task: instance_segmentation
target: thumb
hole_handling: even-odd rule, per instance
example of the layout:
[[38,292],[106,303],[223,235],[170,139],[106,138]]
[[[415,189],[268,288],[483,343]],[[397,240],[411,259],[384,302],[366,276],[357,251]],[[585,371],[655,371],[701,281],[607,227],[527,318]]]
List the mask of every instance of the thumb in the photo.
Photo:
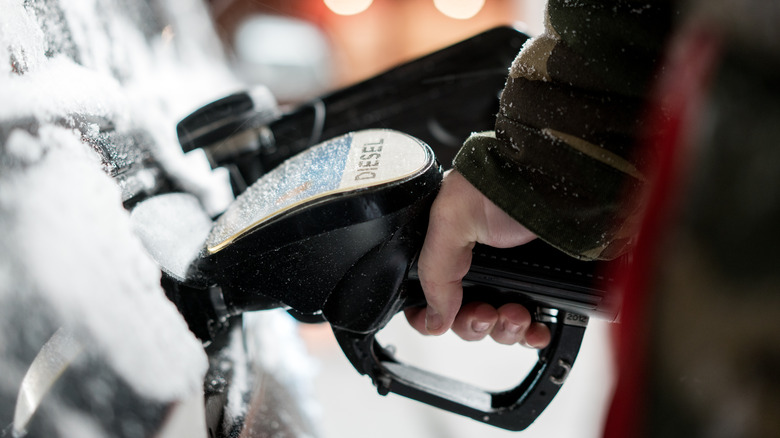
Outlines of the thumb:
[[462,185],[467,182],[457,172],[451,172],[447,176],[431,209],[428,229],[418,263],[419,277],[428,305],[425,316],[425,333],[436,335],[446,332],[452,325],[461,306],[463,292],[461,281],[469,269],[472,257],[472,250],[476,241],[475,224],[478,211],[482,204],[478,196],[463,196],[470,191],[464,191]]
[[425,316],[425,329],[428,334],[439,335],[447,331],[452,325],[461,306],[463,294],[461,280],[469,268],[472,254],[471,250],[472,244],[448,250],[438,250],[433,248],[441,248],[448,243],[433,238],[431,243],[422,248],[418,265],[420,281],[426,297],[427,305]]

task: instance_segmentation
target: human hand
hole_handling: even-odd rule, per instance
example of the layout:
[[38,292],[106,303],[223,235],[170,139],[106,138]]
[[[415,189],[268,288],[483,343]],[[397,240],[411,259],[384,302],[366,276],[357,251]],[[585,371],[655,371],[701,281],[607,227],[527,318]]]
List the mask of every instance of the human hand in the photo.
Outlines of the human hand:
[[473,248],[476,242],[500,248],[514,247],[532,241],[536,236],[489,200],[456,171],[451,171],[445,177],[438,195],[431,208],[428,230],[418,262],[418,273],[428,306],[424,308],[407,308],[405,313],[410,325],[423,334],[441,335],[451,328],[461,338],[472,341],[480,340],[489,335],[497,342],[508,345],[519,343],[536,348],[544,348],[550,342],[550,331],[544,324],[532,322],[530,312],[520,304],[506,304],[497,309],[486,303],[471,303],[461,306],[463,291],[461,282],[470,267]]

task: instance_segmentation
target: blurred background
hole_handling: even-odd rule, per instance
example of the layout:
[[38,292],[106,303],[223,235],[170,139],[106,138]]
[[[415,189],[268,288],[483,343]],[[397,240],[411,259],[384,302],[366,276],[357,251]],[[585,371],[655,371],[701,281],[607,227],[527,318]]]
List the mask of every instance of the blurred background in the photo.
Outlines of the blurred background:
[[209,4],[220,36],[227,47],[236,70],[245,81],[267,85],[282,103],[298,101],[372,76],[392,67],[462,40],[495,26],[515,25],[530,34],[538,33],[542,27],[544,0],[230,0],[211,0]]
[[[543,25],[543,0],[212,0],[209,4],[218,32],[226,47],[232,64],[241,79],[269,87],[281,104],[292,104],[368,78],[397,65],[442,48],[496,26],[512,25],[531,35],[539,33]],[[563,388],[547,411],[527,430],[519,434],[498,429],[391,394],[386,397],[379,396],[368,378],[357,374],[337,345],[327,325],[300,327],[309,350],[317,359],[316,395],[321,407],[319,414],[324,438],[364,436],[417,438],[500,437],[521,436],[526,437],[587,438],[600,436],[604,414],[613,386],[611,360],[609,353],[609,324],[593,320],[588,331],[577,363]],[[396,346],[398,357],[417,366],[493,390],[514,387],[535,362],[536,352],[524,348],[500,346],[491,342],[467,343],[450,334],[440,338],[428,338],[415,333],[400,315],[381,333],[381,342]]]

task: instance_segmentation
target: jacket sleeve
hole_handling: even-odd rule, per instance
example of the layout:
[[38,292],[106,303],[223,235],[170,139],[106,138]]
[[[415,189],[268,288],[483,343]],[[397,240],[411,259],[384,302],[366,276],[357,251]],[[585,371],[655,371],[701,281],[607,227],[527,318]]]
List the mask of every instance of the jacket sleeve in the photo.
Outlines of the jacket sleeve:
[[636,148],[641,127],[641,115],[672,20],[672,4],[661,1],[618,1],[614,2],[550,0],[547,5],[545,33],[528,41],[513,63],[502,95],[494,131],[474,134],[465,142],[454,161],[454,168],[496,204],[545,241],[576,257],[584,259],[610,259],[624,252],[631,244],[635,221],[640,209],[638,192],[644,184],[641,157]]

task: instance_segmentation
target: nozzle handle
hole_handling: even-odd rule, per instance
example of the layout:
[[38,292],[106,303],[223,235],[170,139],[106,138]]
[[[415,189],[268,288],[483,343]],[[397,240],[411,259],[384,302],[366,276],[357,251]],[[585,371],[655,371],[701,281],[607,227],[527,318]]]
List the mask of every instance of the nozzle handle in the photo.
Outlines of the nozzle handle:
[[[570,319],[569,312],[562,311],[553,316],[548,313],[543,315],[537,314],[537,318],[547,321],[552,333],[551,341],[547,348],[538,351],[538,361],[519,385],[502,391],[490,391],[422,369],[398,361],[391,352],[376,340],[375,333],[361,334],[334,328],[334,333],[342,349],[359,372],[370,376],[379,393],[383,395],[392,392],[478,421],[509,430],[520,431],[531,425],[550,403],[565,381],[575,361],[586,329],[587,319],[575,314]],[[539,308],[537,312],[550,310]]]
[[[590,316],[612,321],[617,318],[617,304],[608,292],[613,281],[608,274],[615,271],[614,264],[629,263],[625,258],[610,262],[581,261],[565,254],[537,239],[529,244],[510,249],[498,249],[479,245],[475,247],[472,265],[464,280],[464,302],[486,302],[498,307],[509,302],[523,304],[531,311],[534,320],[545,323],[551,330],[551,342],[545,349],[539,350],[536,364],[521,383],[502,391],[489,391],[403,363],[376,340],[377,330],[361,333],[340,327],[332,328],[342,349],[358,371],[371,377],[380,394],[395,393],[501,428],[517,431],[527,428],[549,404],[565,381],[576,359]],[[417,275],[416,263],[412,262],[402,294],[397,299],[405,301],[395,309],[426,305]]]
[[[473,250],[471,267],[463,279],[463,285],[466,296],[463,300],[469,300],[469,295],[479,295],[474,299],[497,305],[517,300],[539,303],[545,306],[612,322],[618,319],[618,295],[609,292],[615,282],[612,275],[630,262],[628,255],[609,261],[591,261],[579,260],[560,251],[541,240],[537,239],[528,243],[512,248],[498,248],[477,244]],[[409,279],[418,280],[417,266],[415,262],[411,267],[408,275]],[[424,299],[412,293],[408,299],[424,305]]]

